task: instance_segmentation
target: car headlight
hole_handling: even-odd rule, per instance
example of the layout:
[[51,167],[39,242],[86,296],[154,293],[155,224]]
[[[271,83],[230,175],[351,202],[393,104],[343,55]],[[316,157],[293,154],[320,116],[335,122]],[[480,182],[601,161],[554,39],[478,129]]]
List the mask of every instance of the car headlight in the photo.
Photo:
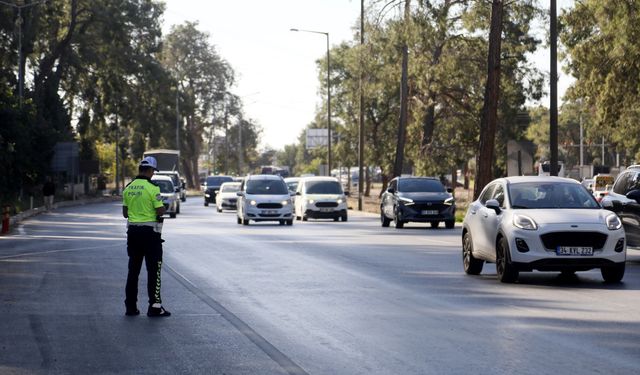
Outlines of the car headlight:
[[455,200],[454,197],[450,197],[446,199],[445,199],[443,203],[445,205],[453,205],[455,204]]
[[309,204],[313,204],[315,201],[312,199],[308,199],[307,202]]
[[618,216],[615,214],[611,214],[606,217],[605,221],[608,229],[611,230],[617,230],[621,228],[622,227],[622,223]]
[[517,214],[513,216],[513,225],[521,229],[530,230],[536,230],[539,228],[538,227],[535,221],[531,218],[525,215],[524,215]]
[[205,197],[209,198],[210,196],[210,194],[205,194]]
[[411,199],[403,197],[399,197],[398,200],[400,202],[406,205],[410,205],[414,204],[414,201]]
[[257,205],[257,202],[255,200],[251,200],[250,203],[250,205],[255,206]]
[[280,203],[284,206],[288,206],[286,205],[290,204],[290,200],[284,200]]
[[343,199],[338,199],[337,202],[339,204],[343,203]]

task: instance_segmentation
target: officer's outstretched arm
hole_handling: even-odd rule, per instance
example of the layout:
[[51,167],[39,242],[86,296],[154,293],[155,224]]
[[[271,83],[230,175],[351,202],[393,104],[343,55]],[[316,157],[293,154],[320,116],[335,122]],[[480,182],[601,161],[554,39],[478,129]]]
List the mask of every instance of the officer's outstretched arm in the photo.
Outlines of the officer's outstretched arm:
[[123,206],[122,209],[122,213],[124,218],[128,218],[128,208],[127,206]]

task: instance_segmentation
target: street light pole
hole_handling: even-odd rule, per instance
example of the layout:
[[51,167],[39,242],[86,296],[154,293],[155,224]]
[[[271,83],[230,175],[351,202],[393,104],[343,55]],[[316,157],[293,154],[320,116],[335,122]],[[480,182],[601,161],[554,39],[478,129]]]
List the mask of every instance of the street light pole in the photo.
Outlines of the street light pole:
[[321,34],[326,36],[327,54],[326,58],[327,60],[327,83],[326,81],[327,89],[327,130],[328,134],[327,147],[327,175],[330,176],[332,168],[332,154],[331,147],[332,141],[331,118],[331,97],[330,74],[330,52],[329,33],[327,32],[316,31],[291,28],[290,31],[300,32],[304,32],[317,34]]
[[18,83],[19,103],[19,107],[22,108],[23,97],[24,75],[22,60],[22,26],[23,22],[22,17],[22,9],[46,3],[47,0],[43,0],[27,4],[19,5],[0,0],[0,4],[8,6],[18,10],[18,18],[16,23],[18,30]]

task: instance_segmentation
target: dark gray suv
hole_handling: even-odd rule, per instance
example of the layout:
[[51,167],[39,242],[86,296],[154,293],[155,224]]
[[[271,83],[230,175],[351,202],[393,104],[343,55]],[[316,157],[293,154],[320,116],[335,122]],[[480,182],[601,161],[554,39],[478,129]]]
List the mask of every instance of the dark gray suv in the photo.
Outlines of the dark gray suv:
[[605,208],[614,212],[618,215],[622,222],[626,234],[627,246],[636,250],[640,249],[640,165],[632,165],[618,175],[610,191],[602,198],[601,205]]
[[438,179],[431,177],[396,177],[390,182],[387,190],[382,194],[380,210],[381,223],[383,227],[388,227],[392,220],[397,228],[402,228],[406,222],[415,222],[430,223],[432,228],[437,228],[441,222],[445,222],[445,227],[449,229],[453,228],[455,224],[455,202],[450,189],[446,189]]

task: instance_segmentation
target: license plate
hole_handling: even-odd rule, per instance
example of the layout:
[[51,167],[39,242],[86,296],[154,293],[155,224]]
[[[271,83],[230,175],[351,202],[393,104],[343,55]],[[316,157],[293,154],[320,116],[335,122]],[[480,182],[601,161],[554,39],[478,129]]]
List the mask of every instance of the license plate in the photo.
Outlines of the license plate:
[[438,210],[423,210],[422,213],[422,215],[436,215],[438,214]]
[[572,256],[570,255],[589,256],[593,255],[593,248],[591,247],[580,247],[562,246],[558,246],[556,249],[556,254],[559,255]]
[[333,210],[334,209],[328,208],[320,208],[320,212],[332,212]]
[[272,214],[276,214],[279,212],[276,210],[262,210],[262,212],[260,213],[267,215]]

